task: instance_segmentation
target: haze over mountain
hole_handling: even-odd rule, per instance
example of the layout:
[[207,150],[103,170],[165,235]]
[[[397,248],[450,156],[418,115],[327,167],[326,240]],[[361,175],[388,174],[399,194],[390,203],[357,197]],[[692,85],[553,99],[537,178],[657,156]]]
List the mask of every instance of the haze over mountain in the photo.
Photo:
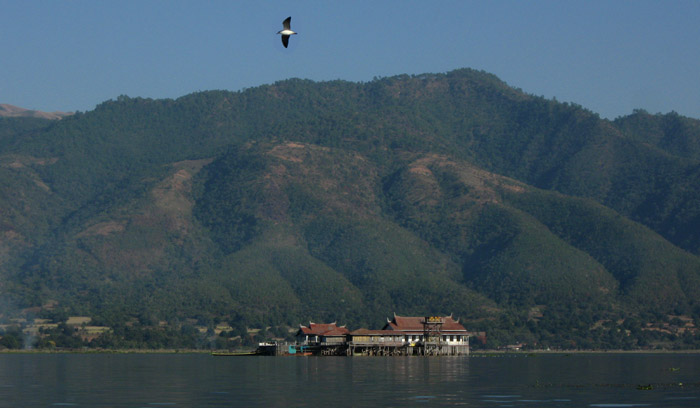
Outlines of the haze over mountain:
[[191,318],[210,324],[221,321],[253,327],[294,325],[312,319],[374,328],[392,314],[455,314],[472,330],[486,330],[495,342],[522,341],[573,347],[648,346],[674,315],[693,345],[700,307],[700,121],[672,113],[661,115],[641,111],[609,122],[582,107],[525,94],[485,72],[463,69],[444,74],[406,75],[359,83],[291,79],[238,92],[208,91],[166,100],[120,97],[58,121],[29,118],[0,118],[0,270],[2,274],[1,296],[12,309],[47,316],[85,315],[112,327],[136,319],[143,324],[167,320],[171,326]]

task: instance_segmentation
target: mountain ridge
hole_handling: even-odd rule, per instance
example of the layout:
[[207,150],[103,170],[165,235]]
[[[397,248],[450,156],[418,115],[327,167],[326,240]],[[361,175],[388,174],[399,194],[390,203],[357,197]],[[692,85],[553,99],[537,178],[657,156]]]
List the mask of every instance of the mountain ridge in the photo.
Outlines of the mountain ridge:
[[0,117],[26,117],[44,119],[55,120],[59,120],[65,117],[74,114],[70,112],[62,112],[58,111],[52,112],[46,112],[34,110],[27,109],[7,104],[0,104]]
[[[0,119],[0,179],[2,295],[21,309],[32,308],[42,316],[85,315],[114,328],[136,319],[146,329],[153,321],[181,322],[193,318],[206,326],[219,322],[252,327],[295,326],[300,320],[341,321],[364,327],[393,314],[451,314],[461,316],[476,329],[487,330],[494,345],[515,340],[562,347],[574,339],[579,347],[646,347],[652,344],[681,344],[680,331],[667,338],[643,329],[642,322],[661,328],[669,315],[700,319],[700,194],[692,188],[700,173],[698,120],[672,114],[651,115],[641,110],[610,122],[577,105],[564,104],[523,93],[487,73],[464,69],[442,74],[404,75],[365,82],[289,80],[236,92],[206,91],[166,100],[120,97],[58,121],[26,122],[27,118]],[[600,321],[622,322],[601,326]]]

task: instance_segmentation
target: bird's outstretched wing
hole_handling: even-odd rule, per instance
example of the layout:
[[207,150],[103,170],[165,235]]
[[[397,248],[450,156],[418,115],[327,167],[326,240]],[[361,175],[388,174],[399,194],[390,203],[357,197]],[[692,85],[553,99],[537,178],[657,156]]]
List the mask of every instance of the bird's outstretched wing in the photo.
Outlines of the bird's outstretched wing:
[[282,42],[285,48],[289,47],[288,46],[289,38],[291,36],[287,35],[283,35],[281,36]]
[[291,16],[287,18],[283,21],[283,28],[286,30],[290,30]]

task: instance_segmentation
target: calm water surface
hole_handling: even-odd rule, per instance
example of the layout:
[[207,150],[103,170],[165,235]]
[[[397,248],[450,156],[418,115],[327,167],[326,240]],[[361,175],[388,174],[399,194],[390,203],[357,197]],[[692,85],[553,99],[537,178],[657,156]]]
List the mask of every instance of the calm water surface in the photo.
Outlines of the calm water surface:
[[[177,355],[125,354],[0,354],[0,407],[324,407],[376,406],[389,407],[436,406],[511,407],[700,407],[700,354],[674,355],[646,354],[540,355],[532,357],[447,357],[433,358],[411,357],[214,357],[202,354]],[[654,389],[637,389],[649,385]]]

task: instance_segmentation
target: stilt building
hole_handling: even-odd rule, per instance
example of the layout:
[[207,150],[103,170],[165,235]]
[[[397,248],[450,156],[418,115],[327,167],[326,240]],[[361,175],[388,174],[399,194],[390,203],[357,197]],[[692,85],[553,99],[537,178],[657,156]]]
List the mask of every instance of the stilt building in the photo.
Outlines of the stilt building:
[[307,326],[301,326],[297,333],[297,340],[296,349],[316,355],[355,355],[398,356],[421,355],[425,356],[438,355],[469,355],[469,333],[459,321],[447,316],[406,317],[394,315],[392,320],[387,319],[387,323],[382,330],[359,329],[351,332],[344,326],[339,326],[335,323],[325,324],[317,324],[312,322]]

